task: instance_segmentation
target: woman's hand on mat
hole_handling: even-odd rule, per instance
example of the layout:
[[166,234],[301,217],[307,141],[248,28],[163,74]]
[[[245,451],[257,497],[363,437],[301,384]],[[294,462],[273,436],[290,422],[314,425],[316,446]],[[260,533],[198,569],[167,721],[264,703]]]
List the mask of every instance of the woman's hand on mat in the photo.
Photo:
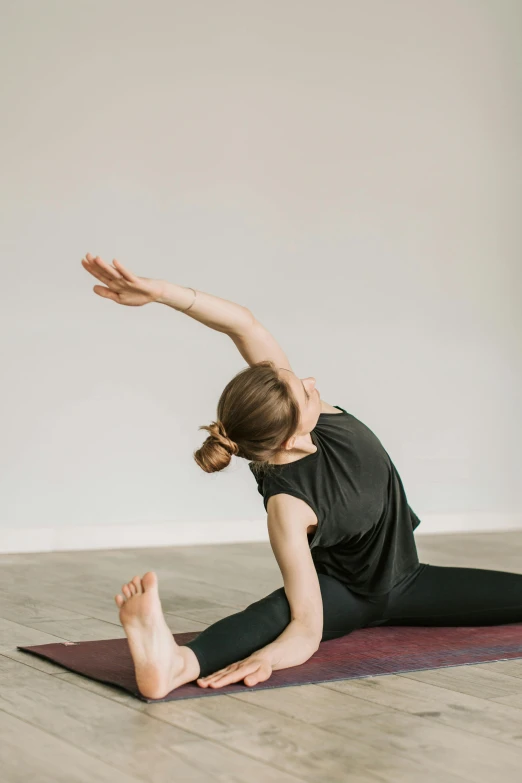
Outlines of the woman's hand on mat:
[[104,298],[110,299],[120,304],[130,306],[139,306],[156,301],[161,295],[165,281],[136,276],[115,259],[112,266],[98,257],[88,253],[81,263],[86,270],[106,286],[95,285],[93,289],[95,293]]
[[253,653],[252,655],[244,659],[218,671],[206,677],[197,679],[196,682],[201,687],[206,687],[219,688],[229,684],[244,680],[245,685],[251,687],[260,682],[266,681],[272,675],[272,664],[265,657],[258,653]]

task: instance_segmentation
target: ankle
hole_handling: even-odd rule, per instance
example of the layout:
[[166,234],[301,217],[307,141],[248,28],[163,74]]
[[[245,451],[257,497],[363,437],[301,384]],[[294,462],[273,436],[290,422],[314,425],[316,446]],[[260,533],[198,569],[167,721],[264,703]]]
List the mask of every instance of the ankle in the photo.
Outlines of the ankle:
[[176,688],[180,685],[194,681],[200,676],[200,664],[195,654],[191,648],[185,646],[181,646],[177,649],[183,660],[183,668],[176,678]]

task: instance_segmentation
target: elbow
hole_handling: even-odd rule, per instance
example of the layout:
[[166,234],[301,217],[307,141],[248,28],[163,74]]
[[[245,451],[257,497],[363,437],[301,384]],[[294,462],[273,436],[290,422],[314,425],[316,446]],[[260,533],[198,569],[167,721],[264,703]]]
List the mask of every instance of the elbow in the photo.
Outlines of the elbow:
[[317,651],[320,645],[322,638],[322,631],[318,632],[317,630],[312,630],[309,635],[310,643],[315,651]]
[[310,651],[310,657],[316,653],[319,649],[321,641],[321,638],[319,638],[315,635],[310,637],[310,645],[309,649]]
[[306,621],[295,618],[293,622],[297,623],[302,629],[302,635],[305,640],[307,648],[312,649],[315,653],[319,648],[322,639],[322,633],[323,631],[322,626],[319,630],[316,625]]

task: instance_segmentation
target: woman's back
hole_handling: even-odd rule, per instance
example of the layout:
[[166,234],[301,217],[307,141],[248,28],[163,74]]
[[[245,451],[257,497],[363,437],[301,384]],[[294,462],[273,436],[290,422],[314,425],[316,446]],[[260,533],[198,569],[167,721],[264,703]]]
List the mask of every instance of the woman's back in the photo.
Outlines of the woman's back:
[[275,494],[286,493],[305,501],[317,517],[317,527],[307,535],[317,571],[333,576],[361,595],[377,595],[386,593],[407,573],[419,564],[413,531],[420,521],[408,505],[406,494],[399,475],[388,454],[375,434],[354,416],[336,405],[340,413],[322,413],[310,435],[317,448],[315,452],[293,462],[273,466],[268,474],[258,476],[258,489],[267,508],[268,498]]

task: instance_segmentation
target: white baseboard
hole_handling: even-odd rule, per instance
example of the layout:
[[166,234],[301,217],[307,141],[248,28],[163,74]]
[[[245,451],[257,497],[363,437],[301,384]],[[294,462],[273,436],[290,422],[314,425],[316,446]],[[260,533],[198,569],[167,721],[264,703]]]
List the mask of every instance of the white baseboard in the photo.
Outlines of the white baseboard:
[[[192,522],[186,526],[179,521],[169,524],[90,526],[15,528],[0,528],[0,554],[31,553],[62,551],[127,549],[249,542],[269,542],[265,518],[252,520]],[[415,536],[439,534],[474,533],[497,533],[507,531],[522,530],[522,514],[471,513],[467,514],[418,514],[422,522],[415,532]]]

